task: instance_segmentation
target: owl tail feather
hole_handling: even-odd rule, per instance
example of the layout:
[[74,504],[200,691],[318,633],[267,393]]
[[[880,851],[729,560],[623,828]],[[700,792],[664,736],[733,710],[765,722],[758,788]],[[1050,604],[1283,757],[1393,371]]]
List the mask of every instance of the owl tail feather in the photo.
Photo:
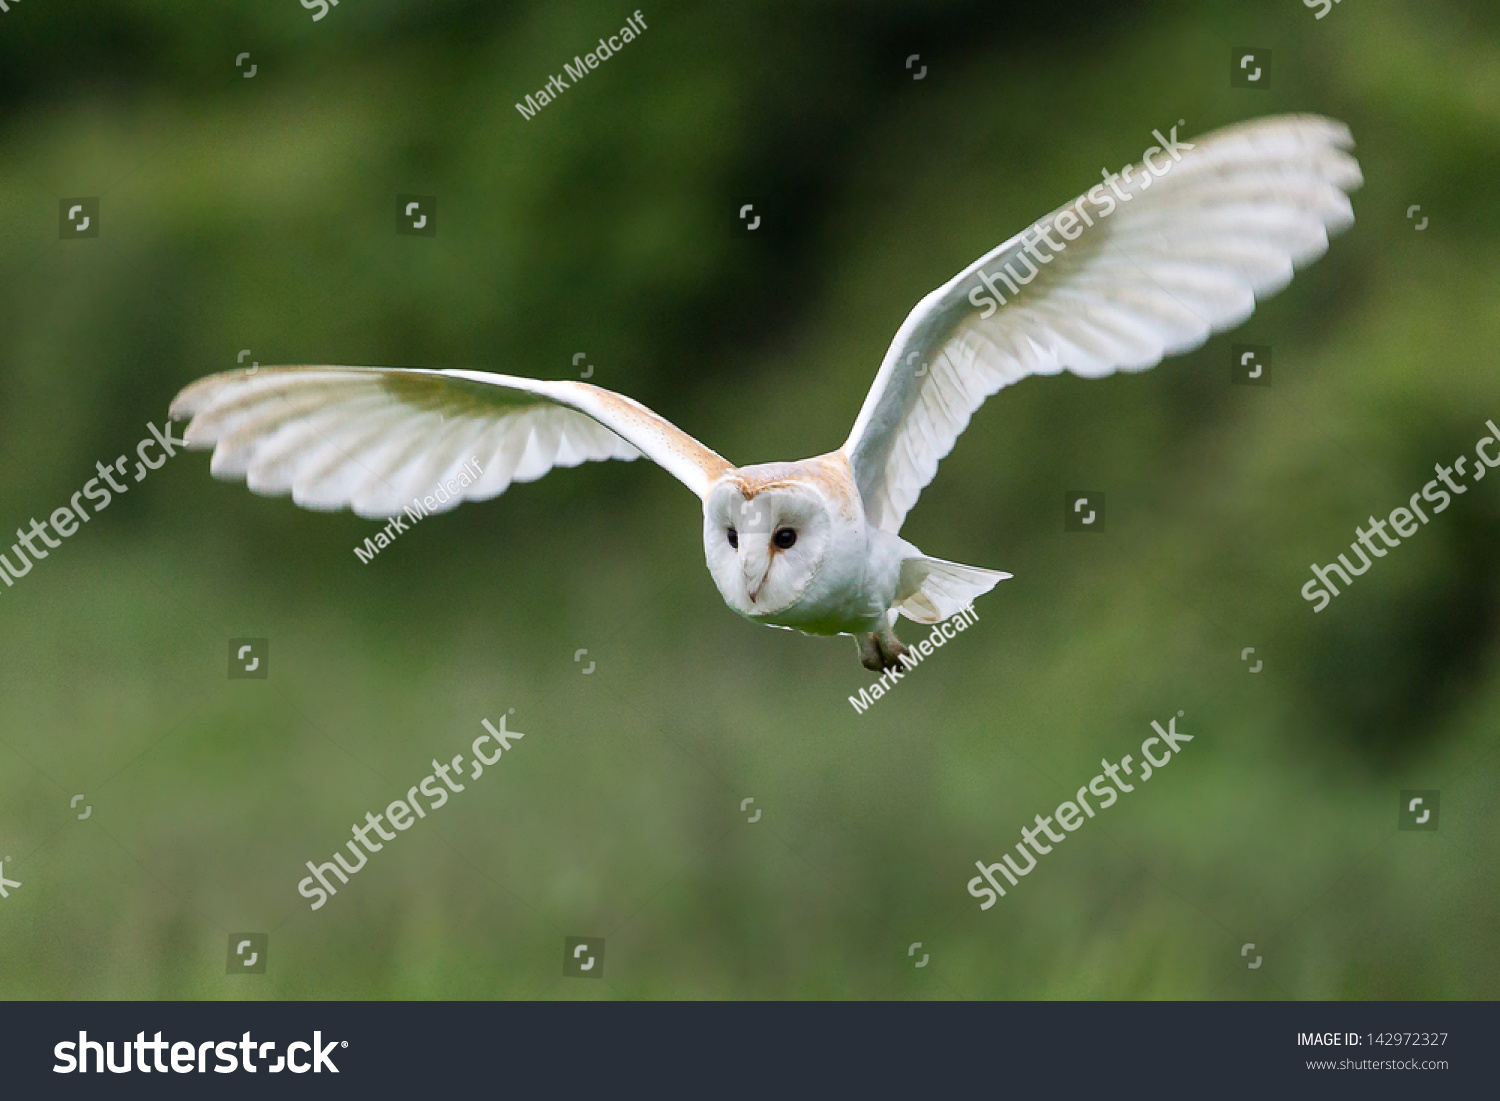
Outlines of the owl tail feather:
[[1012,574],[969,566],[925,556],[906,558],[902,563],[893,610],[918,623],[927,624],[937,623],[953,616]]

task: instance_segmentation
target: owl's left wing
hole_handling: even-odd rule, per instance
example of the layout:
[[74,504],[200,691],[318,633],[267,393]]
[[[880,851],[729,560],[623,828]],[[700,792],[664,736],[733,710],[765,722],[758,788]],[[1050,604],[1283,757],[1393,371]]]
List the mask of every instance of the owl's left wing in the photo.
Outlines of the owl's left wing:
[[537,479],[555,466],[575,466],[586,460],[651,458],[702,498],[730,463],[634,399],[583,382],[534,380],[476,371],[327,366],[262,368],[222,373],[193,382],[172,401],[172,418],[191,418],[183,436],[191,448],[215,447],[211,471],[221,479],[245,478],[251,491],[269,495],[291,493],[298,506],[330,511],[346,507],[366,518],[385,518],[458,478],[472,457],[482,471],[431,512],[453,507],[461,500],[488,500],[513,483]]
[[1175,160],[1156,147],[1146,154],[1152,171],[1135,165],[1112,187],[1101,185],[1044,218],[977,261],[915,306],[895,337],[842,451],[851,463],[870,523],[894,534],[979,405],[992,393],[1029,375],[1069,371],[1089,378],[1154,366],[1162,357],[1198,347],[1210,334],[1243,322],[1260,298],[1285,287],[1295,269],[1325,252],[1329,235],[1354,221],[1347,193],[1362,183],[1358,165],[1346,151],[1353,141],[1344,124],[1314,116],[1284,116],[1235,125],[1174,147]]

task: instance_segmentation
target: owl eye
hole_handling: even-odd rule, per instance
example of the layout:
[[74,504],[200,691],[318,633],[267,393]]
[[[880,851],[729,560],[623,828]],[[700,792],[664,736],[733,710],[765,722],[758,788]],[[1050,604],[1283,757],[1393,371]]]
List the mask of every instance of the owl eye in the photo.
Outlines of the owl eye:
[[789,549],[795,544],[797,537],[796,532],[790,528],[784,527],[777,530],[773,536],[773,542],[776,547],[783,550]]
[[738,547],[738,534],[735,528],[731,527],[727,529],[727,538],[730,546],[736,550]]

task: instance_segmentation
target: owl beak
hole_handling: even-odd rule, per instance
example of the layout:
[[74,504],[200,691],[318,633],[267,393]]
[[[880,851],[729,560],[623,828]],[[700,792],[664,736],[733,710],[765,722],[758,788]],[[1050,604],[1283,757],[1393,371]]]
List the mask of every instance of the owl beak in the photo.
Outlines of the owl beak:
[[741,562],[746,591],[752,604],[755,602],[764,584],[769,571],[771,554],[768,539],[763,545],[758,539],[753,546],[750,540],[742,535]]

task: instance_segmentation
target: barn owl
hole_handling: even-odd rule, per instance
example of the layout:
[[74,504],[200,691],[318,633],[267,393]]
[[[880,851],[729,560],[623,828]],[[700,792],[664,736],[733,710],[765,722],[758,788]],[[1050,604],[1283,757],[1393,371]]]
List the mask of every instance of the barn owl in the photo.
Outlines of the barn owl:
[[1259,297],[1276,292],[1354,219],[1347,193],[1362,183],[1346,126],[1315,116],[1285,116],[1232,125],[1190,142],[1172,135],[1128,168],[988,252],[918,303],[897,331],[847,439],[837,450],[810,459],[736,466],[630,397],[580,381],[544,381],[472,370],[311,366],[237,370],[204,378],[184,388],[170,407],[173,418],[191,418],[184,435],[190,447],[213,447],[212,474],[320,511],[349,507],[362,518],[390,518],[476,460],[481,472],[437,510],[497,496],[508,487],[587,460],[650,458],[701,498],[706,565],[726,605],[750,621],[820,635],[851,635],[869,669],[894,668],[906,650],[892,629],[899,613],[923,625],[946,619],[1011,575],[928,556],[899,535],[904,519],[985,397],[1028,376],[1069,371],[1088,378],[1147,368],[1247,319]]

